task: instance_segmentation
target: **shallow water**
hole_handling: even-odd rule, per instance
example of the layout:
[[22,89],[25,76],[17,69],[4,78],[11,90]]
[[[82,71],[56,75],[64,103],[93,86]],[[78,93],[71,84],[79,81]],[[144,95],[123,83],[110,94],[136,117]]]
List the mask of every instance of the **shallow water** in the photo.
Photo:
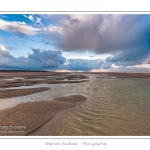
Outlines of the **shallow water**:
[[[50,90],[26,96],[14,98],[0,100],[0,110],[17,104],[22,102],[42,100],[50,100],[55,97],[76,94],[80,94],[86,96],[87,100],[83,103],[73,108],[68,111],[64,111],[56,116],[55,122],[48,123],[41,127],[39,131],[35,132],[35,135],[98,135],[135,135],[150,135],[150,79],[124,79],[114,78],[110,79],[104,78],[94,78],[98,75],[92,75],[91,73],[89,82],[80,83],[66,84],[65,86],[61,85],[54,85],[55,87]],[[46,126],[46,132],[44,131]]]
[[0,110],[1,110],[12,107],[16,105],[24,102],[39,101],[46,100],[50,100],[55,97],[58,97],[58,95],[57,91],[64,88],[65,86],[69,86],[69,84],[36,84],[38,85],[27,86],[23,86],[17,87],[5,88],[8,89],[18,89],[35,88],[44,87],[48,87],[51,89],[49,90],[45,90],[47,91],[40,92],[25,96],[20,97],[16,97],[4,99],[0,99]]
[[20,77],[14,77],[6,79],[3,80],[9,81],[20,80],[24,80],[24,78]]
[[[65,125],[66,124],[72,128],[74,127],[74,132],[75,135],[150,135],[150,87],[147,83],[147,80],[134,79],[130,79],[120,80],[121,79],[113,80],[109,80],[103,79],[91,82],[90,82],[88,86],[84,88],[85,93],[87,90],[88,99],[85,104],[79,107],[70,114],[70,119],[66,119]],[[66,133],[70,135],[72,129]],[[75,130],[78,129],[78,132]]]
[[[46,124],[38,131],[33,134],[34,135],[87,135],[85,136],[92,135],[107,135],[107,136],[111,135],[115,136],[116,135],[150,135],[150,86],[148,83],[150,80],[148,79],[118,79],[114,80],[108,79],[97,79],[90,82],[78,84],[78,85],[70,87],[66,87],[63,91],[67,93],[67,89],[70,93],[77,92],[78,94],[82,94],[87,97],[87,101],[80,105],[74,108],[69,111],[64,112],[57,115],[58,119],[56,118],[54,122],[50,122]],[[47,129],[45,133],[45,128]]]

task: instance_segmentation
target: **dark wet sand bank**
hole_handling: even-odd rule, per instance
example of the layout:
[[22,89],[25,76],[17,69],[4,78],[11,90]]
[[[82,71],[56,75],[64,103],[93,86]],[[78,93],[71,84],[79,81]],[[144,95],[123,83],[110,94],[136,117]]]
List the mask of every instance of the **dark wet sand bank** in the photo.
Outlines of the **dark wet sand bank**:
[[21,86],[29,86],[39,84],[57,84],[70,83],[74,83],[87,82],[89,78],[86,75],[80,74],[75,75],[68,72],[69,73],[57,72],[29,72],[9,71],[0,71],[0,88],[18,87]]
[[50,89],[51,88],[43,87],[39,87],[41,88],[37,88],[23,89],[6,89],[0,90],[0,99],[7,98],[17,97],[20,96],[24,96],[32,94],[39,92],[45,91]]

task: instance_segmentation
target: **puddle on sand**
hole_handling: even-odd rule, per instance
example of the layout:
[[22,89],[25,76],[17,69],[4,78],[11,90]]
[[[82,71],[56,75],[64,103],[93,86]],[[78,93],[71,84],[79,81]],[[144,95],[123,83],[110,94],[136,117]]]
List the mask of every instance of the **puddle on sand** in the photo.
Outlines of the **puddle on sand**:
[[20,97],[16,97],[4,99],[0,99],[0,110],[15,106],[16,105],[20,103],[34,101],[46,100],[50,100],[54,97],[57,97],[62,95],[58,95],[60,94],[56,92],[59,91],[67,86],[72,85],[70,84],[36,84],[38,85],[28,86],[15,87],[7,88],[8,89],[18,89],[35,88],[44,87],[48,87],[51,89],[49,90],[40,92],[25,96]]
[[[0,99],[0,110],[7,108],[12,107],[20,103],[25,102],[35,101],[44,100],[50,100],[54,97],[62,96],[63,93],[64,97],[66,95],[71,94],[71,92],[70,92],[72,88],[73,87],[81,83],[64,83],[62,84],[38,84],[30,86],[26,86],[14,87],[4,88],[7,89],[25,89],[34,88],[47,87],[51,89],[49,90],[40,92],[25,96],[20,97],[16,97],[5,99]],[[70,87],[69,88],[66,92],[66,87]],[[74,93],[77,91],[72,91],[73,94]],[[76,80],[71,80],[74,81],[78,81]],[[65,91],[65,93],[62,92]]]
[[34,88],[47,87],[54,89],[60,87],[66,86],[66,84],[58,84],[60,85],[56,84],[35,84],[37,85],[28,86],[24,86],[14,87],[4,88],[7,89],[25,89]]
[[14,77],[6,79],[3,80],[9,81],[20,80],[24,80],[24,78],[20,77]]

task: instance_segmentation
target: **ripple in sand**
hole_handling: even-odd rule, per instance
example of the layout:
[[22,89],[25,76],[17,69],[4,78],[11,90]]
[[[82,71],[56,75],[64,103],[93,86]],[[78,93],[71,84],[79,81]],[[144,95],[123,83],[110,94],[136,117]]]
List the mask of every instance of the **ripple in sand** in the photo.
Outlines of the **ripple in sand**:
[[[56,116],[50,121],[49,121],[34,132],[29,135],[92,135],[114,135],[150,135],[150,100],[150,79],[135,79],[127,78],[123,80],[119,78],[111,80],[104,78],[94,78],[98,75],[89,74],[90,82],[70,84],[67,86],[53,89],[39,93],[24,97],[22,100],[14,99],[14,103],[17,101],[23,101],[27,102],[29,100],[33,101],[37,100],[39,101],[44,99],[49,100],[53,99],[59,95],[65,96],[69,94],[79,95],[83,95],[88,99],[82,103],[71,108],[65,109],[57,113],[54,111],[51,116]],[[61,103],[60,100],[56,101],[62,105],[66,104],[70,106],[73,103],[67,102],[62,102]]]
[[[141,79],[135,80],[131,79],[121,80],[97,79],[92,82],[78,84],[76,87],[70,86],[72,87],[66,87],[66,91],[73,91],[86,96],[87,100],[83,103],[74,107],[71,110],[63,112],[63,114],[59,113],[57,115],[54,122],[49,123],[42,129],[37,133],[31,135],[92,135],[150,135],[150,129],[149,131],[150,126],[149,121],[150,123],[150,105],[149,101],[150,97],[150,86],[145,88],[145,80],[139,80]],[[44,129],[47,129],[45,134]],[[143,87],[142,89],[141,84]]]
[[19,133],[20,129],[17,129],[18,132],[17,133],[15,129],[11,129],[9,128],[4,130],[7,132],[3,133],[1,131],[1,127],[0,130],[0,135],[26,135],[34,131],[35,134],[37,129],[40,130],[41,125],[42,126],[51,120],[55,115],[57,113],[62,110],[67,109],[73,107],[79,103],[83,101],[87,98],[81,95],[70,95],[72,96],[64,97],[59,97],[55,98],[51,101],[44,101],[23,103],[11,108],[3,110],[0,111],[0,127],[3,126],[23,126],[27,127],[21,132],[20,131]]

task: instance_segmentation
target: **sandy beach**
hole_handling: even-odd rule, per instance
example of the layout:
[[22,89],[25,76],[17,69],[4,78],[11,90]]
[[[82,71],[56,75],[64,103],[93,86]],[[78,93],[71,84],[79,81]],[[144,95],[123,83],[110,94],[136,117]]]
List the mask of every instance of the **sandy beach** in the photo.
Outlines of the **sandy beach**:
[[136,135],[150,135],[149,128],[150,104],[149,106],[150,92],[150,73],[119,73],[79,72],[67,72],[63,73],[59,72],[36,72],[0,71],[0,78],[0,135],[5,136],[9,135],[15,136],[26,135],[30,136],[69,135]]
[[23,103],[16,106],[15,107],[0,111],[0,135],[26,135],[34,131],[35,130],[37,130],[47,122],[51,120],[52,121],[53,121],[52,118],[54,118],[56,113],[57,113],[60,111],[73,107],[82,102],[86,100],[86,99],[84,96],[80,95],[72,95],[74,96],[64,97],[60,97],[56,98],[51,101],[47,101],[33,102]]

